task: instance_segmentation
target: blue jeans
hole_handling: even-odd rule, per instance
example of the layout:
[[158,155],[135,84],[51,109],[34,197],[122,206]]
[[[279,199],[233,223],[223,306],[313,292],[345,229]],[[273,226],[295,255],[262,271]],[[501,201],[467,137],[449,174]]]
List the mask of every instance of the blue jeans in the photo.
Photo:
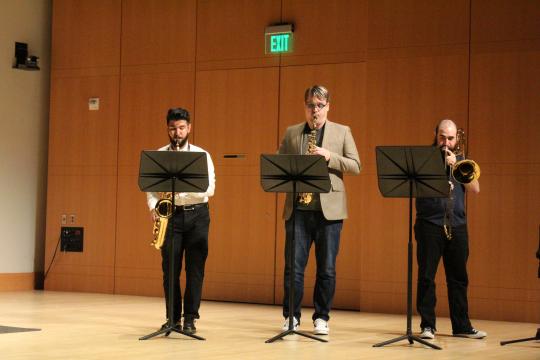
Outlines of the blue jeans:
[[[315,243],[316,269],[316,280],[313,299],[315,309],[312,319],[320,318],[328,321],[332,303],[335,292],[336,276],[335,265],[339,249],[340,235],[344,220],[326,220],[321,211],[303,211],[295,210],[294,214],[295,228],[295,254],[294,309],[294,315],[299,321],[301,317],[301,308],[304,286],[304,273],[308,260],[310,249],[313,242]],[[284,289],[283,314],[286,319],[289,315],[289,253],[288,249],[292,240],[293,230],[293,216],[285,222],[286,234],[285,259]]]

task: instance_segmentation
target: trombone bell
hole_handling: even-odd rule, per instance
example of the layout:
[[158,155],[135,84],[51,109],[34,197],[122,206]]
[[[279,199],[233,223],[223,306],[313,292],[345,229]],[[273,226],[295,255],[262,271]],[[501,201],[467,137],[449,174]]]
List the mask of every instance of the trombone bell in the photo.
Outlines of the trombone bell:
[[462,160],[457,162],[453,167],[452,174],[455,180],[460,183],[465,184],[469,183],[479,178],[481,173],[480,168],[476,162],[467,158],[466,160]]

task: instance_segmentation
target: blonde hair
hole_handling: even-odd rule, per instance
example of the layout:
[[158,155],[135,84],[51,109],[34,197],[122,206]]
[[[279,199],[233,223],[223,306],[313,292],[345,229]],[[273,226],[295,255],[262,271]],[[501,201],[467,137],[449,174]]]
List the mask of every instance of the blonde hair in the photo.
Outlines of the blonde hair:
[[319,85],[314,85],[306,89],[304,97],[305,102],[307,102],[309,98],[316,97],[324,100],[327,102],[329,101],[330,95],[329,91],[323,86]]

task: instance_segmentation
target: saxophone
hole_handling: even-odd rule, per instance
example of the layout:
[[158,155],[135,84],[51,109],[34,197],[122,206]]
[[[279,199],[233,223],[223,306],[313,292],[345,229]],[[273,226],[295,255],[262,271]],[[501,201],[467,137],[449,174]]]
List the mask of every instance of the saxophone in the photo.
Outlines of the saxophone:
[[[159,250],[163,245],[169,219],[173,216],[174,210],[174,203],[172,199],[172,192],[160,192],[159,194],[160,200],[156,203],[155,207],[155,211],[157,215],[156,221],[155,219],[152,232],[153,236],[153,240],[150,244]],[[173,151],[180,151],[180,144],[178,139],[175,139],[175,147]]]
[[172,200],[172,195],[169,191],[169,193],[161,193],[161,199],[156,203],[155,210],[158,216],[154,222],[153,227],[153,240],[151,243],[155,248],[159,250],[163,245],[165,237],[168,221],[172,216],[174,211],[174,206]]
[[[307,155],[312,154],[315,152],[315,148],[317,144],[317,140],[318,130],[315,124],[313,128],[308,135],[308,140],[306,152]],[[298,200],[299,204],[306,206],[310,204],[313,199],[313,193],[300,193],[298,196]]]

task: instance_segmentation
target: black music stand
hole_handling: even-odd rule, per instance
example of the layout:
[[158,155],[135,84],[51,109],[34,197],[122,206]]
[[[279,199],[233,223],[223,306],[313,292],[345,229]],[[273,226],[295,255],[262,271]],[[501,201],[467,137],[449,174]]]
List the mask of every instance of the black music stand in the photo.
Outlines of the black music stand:
[[[156,151],[142,151],[140,159],[139,186],[140,190],[146,192],[171,192],[173,200],[176,192],[205,192],[209,185],[208,175],[207,156],[205,152]],[[200,340],[206,339],[193,334],[188,334],[174,324],[173,320],[174,308],[173,296],[174,253],[174,242],[170,236],[168,241],[169,251],[169,270],[168,299],[167,305],[168,313],[167,326],[157,331],[142,337],[138,340],[145,340],[164,333],[167,335],[171,332],[175,332]],[[174,220],[171,230],[174,235]]]
[[501,341],[500,344],[502,346],[513,343],[523,342],[536,340],[536,341],[540,340],[540,328],[538,328],[537,331],[536,335],[534,337],[524,338],[512,340],[505,341]]
[[407,292],[407,329],[405,335],[373,345],[373,347],[380,347],[406,339],[412,344],[416,341],[434,349],[442,350],[442,348],[412,334],[411,324],[412,319],[412,197],[448,197],[449,191],[449,185],[443,157],[439,148],[431,146],[376,146],[376,153],[379,192],[385,197],[409,198],[409,222],[408,245]]
[[295,270],[294,266],[295,252],[295,211],[297,200],[297,194],[302,192],[319,193],[325,193],[330,191],[331,185],[328,173],[328,168],[324,157],[319,155],[300,155],[284,154],[280,155],[270,154],[262,154],[260,159],[261,181],[261,186],[265,192],[279,192],[292,193],[293,205],[292,220],[293,234],[287,250],[289,262],[289,326],[287,330],[265,341],[267,344],[291,334],[297,334],[309,338],[323,342],[328,342],[326,340],[295,330],[293,322],[294,316],[294,300],[295,296],[294,292]]

